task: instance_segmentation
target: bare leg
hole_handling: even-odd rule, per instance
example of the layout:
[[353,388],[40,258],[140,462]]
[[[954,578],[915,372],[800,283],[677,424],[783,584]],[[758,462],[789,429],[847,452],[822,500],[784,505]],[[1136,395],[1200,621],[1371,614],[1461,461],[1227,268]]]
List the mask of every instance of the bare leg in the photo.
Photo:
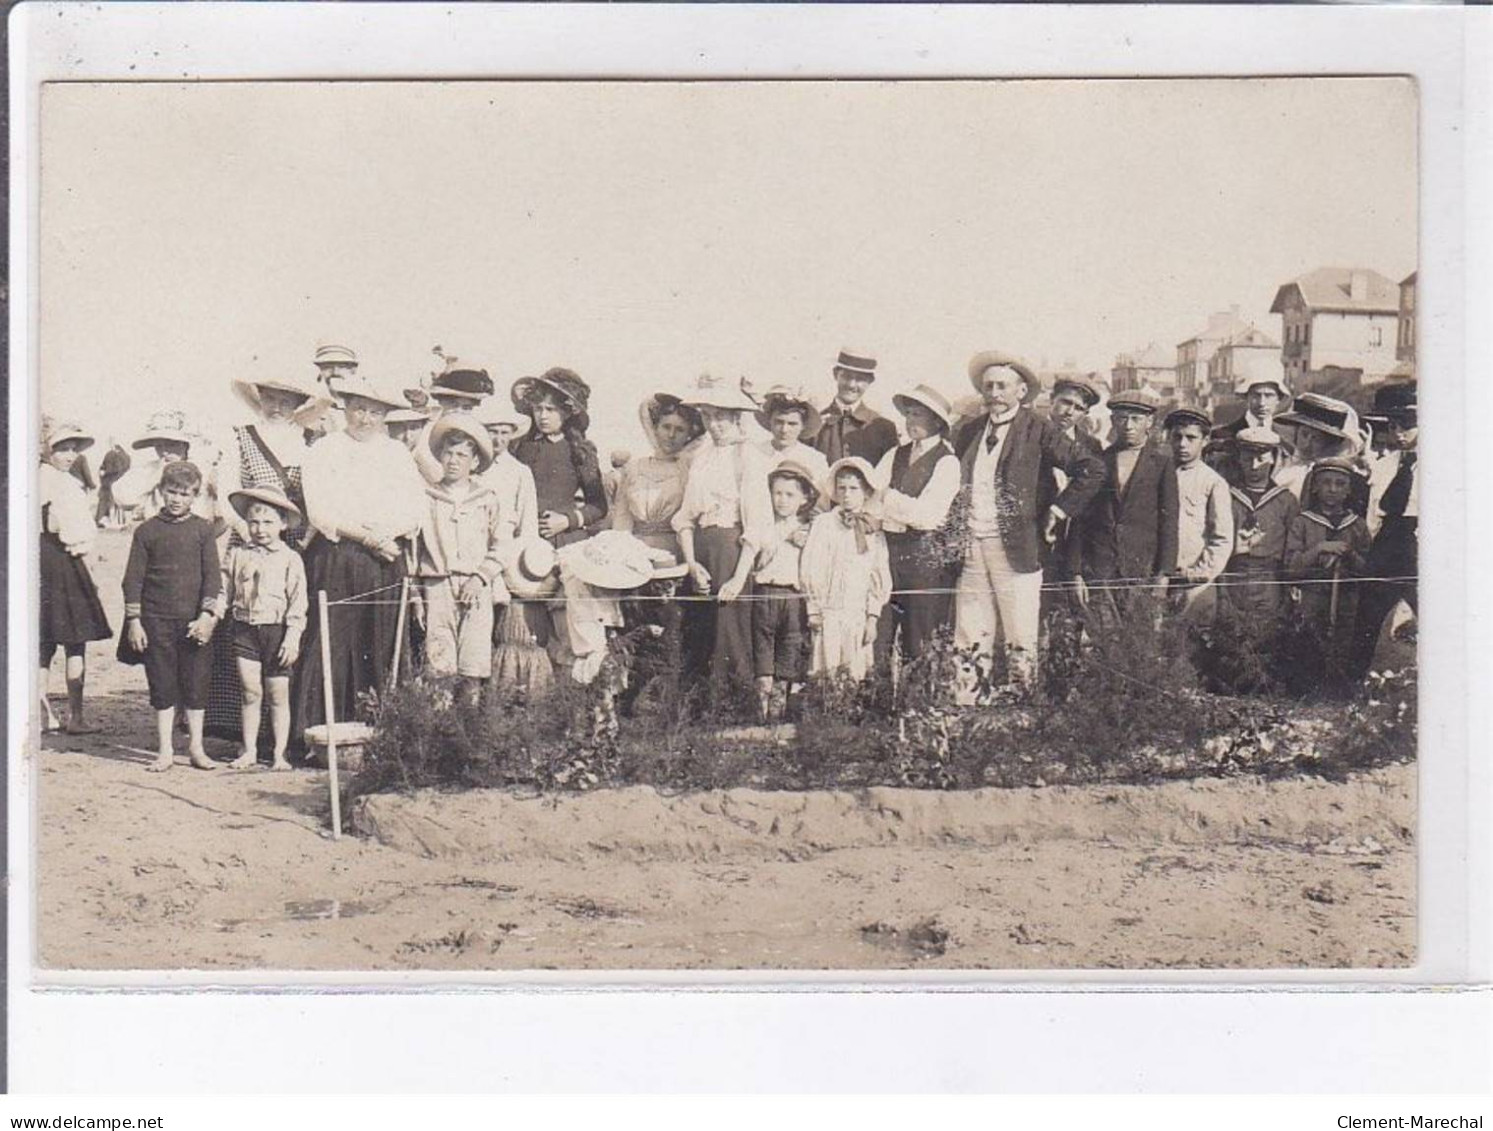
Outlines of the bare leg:
[[203,744],[203,735],[205,715],[205,709],[188,709],[185,711],[189,733],[189,758],[194,767],[205,770],[215,770],[219,768],[219,764],[208,757]]
[[68,734],[86,734],[97,733],[97,728],[88,726],[84,718],[84,691],[86,672],[85,644],[67,647],[65,667],[69,712],[67,728]]
[[156,716],[158,743],[158,753],[156,759],[148,768],[151,772],[161,772],[171,769],[174,757],[173,750],[173,732],[175,708],[166,708],[157,711]]
[[288,676],[270,678],[265,680],[266,693],[271,707],[271,720],[274,746],[272,770],[289,770],[291,766],[286,757],[291,721],[289,698],[290,681]]
[[257,661],[239,657],[236,662],[240,680],[242,708],[241,714],[242,744],[240,755],[228,765],[232,768],[251,768],[256,764],[261,717],[261,707],[263,695],[261,676],[261,664]]
[[756,682],[759,721],[765,723],[769,721],[774,681],[772,676],[758,676]]
[[39,682],[40,696],[40,701],[43,711],[43,731],[54,731],[61,728],[61,722],[51,706],[48,696],[48,689],[50,670],[50,665],[40,667],[40,678]]

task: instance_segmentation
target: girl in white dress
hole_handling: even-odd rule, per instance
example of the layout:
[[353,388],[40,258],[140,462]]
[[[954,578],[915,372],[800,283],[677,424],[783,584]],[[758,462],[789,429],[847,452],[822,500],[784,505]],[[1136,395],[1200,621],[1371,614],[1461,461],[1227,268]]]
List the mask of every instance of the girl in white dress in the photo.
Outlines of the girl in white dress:
[[802,553],[800,570],[812,640],[812,671],[816,674],[844,671],[859,682],[871,669],[879,619],[892,590],[887,545],[883,534],[865,509],[876,494],[874,471],[869,463],[860,457],[846,457],[829,468],[836,508],[815,518]]

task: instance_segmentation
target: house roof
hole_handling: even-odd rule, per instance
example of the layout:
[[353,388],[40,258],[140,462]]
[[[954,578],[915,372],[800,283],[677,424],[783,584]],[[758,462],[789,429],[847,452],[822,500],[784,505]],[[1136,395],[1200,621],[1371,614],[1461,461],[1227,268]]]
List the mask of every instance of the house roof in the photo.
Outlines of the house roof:
[[1224,342],[1220,347],[1237,346],[1256,348],[1278,349],[1281,344],[1254,326],[1250,325]]
[[1126,352],[1116,359],[1116,366],[1131,366],[1141,369],[1169,369],[1175,367],[1175,355],[1165,350],[1155,342],[1150,342],[1143,348]]
[[[1397,314],[1399,309],[1399,286],[1379,272],[1364,268],[1340,268],[1328,267],[1317,269],[1280,287],[1270,308],[1272,313],[1283,313],[1289,292],[1294,288],[1299,292],[1306,307],[1313,310]],[[1352,297],[1352,278],[1357,272],[1365,276],[1364,296],[1360,298]]]
[[1400,281],[1400,286],[1405,286],[1410,284],[1414,284],[1417,280],[1418,271],[1414,271]]
[[1249,328],[1249,324],[1239,317],[1237,307],[1229,311],[1215,313],[1210,317],[1206,328],[1178,344],[1179,348],[1192,342],[1213,341],[1223,342],[1231,339]]

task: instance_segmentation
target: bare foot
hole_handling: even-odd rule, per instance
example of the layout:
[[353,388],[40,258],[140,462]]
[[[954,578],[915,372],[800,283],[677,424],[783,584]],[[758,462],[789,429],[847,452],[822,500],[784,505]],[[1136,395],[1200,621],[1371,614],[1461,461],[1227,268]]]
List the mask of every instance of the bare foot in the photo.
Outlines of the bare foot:
[[255,767],[257,763],[257,753],[250,751],[244,751],[239,757],[228,763],[228,768],[233,769],[250,769]]
[[209,758],[204,751],[189,751],[190,762],[193,767],[203,770],[217,770],[221,765]]
[[282,758],[275,759],[270,768],[274,771],[288,771],[293,769],[292,764],[287,760]]
[[174,760],[173,755],[169,753],[159,754],[154,761],[147,766],[148,772],[163,772],[168,771],[173,768]]
[[65,728],[67,734],[75,736],[96,734],[101,733],[101,728],[93,726],[81,721],[75,722],[70,721]]

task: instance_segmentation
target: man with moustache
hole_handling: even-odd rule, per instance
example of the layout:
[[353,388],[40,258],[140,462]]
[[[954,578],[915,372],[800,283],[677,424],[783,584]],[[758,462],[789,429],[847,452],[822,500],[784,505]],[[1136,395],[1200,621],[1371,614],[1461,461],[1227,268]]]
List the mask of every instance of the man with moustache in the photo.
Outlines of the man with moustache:
[[897,426],[862,403],[865,392],[875,380],[877,361],[863,351],[841,349],[833,371],[837,386],[836,399],[821,414],[821,425],[812,443],[824,456],[829,467],[844,458],[857,457],[864,459],[874,467],[886,453],[898,446]]

